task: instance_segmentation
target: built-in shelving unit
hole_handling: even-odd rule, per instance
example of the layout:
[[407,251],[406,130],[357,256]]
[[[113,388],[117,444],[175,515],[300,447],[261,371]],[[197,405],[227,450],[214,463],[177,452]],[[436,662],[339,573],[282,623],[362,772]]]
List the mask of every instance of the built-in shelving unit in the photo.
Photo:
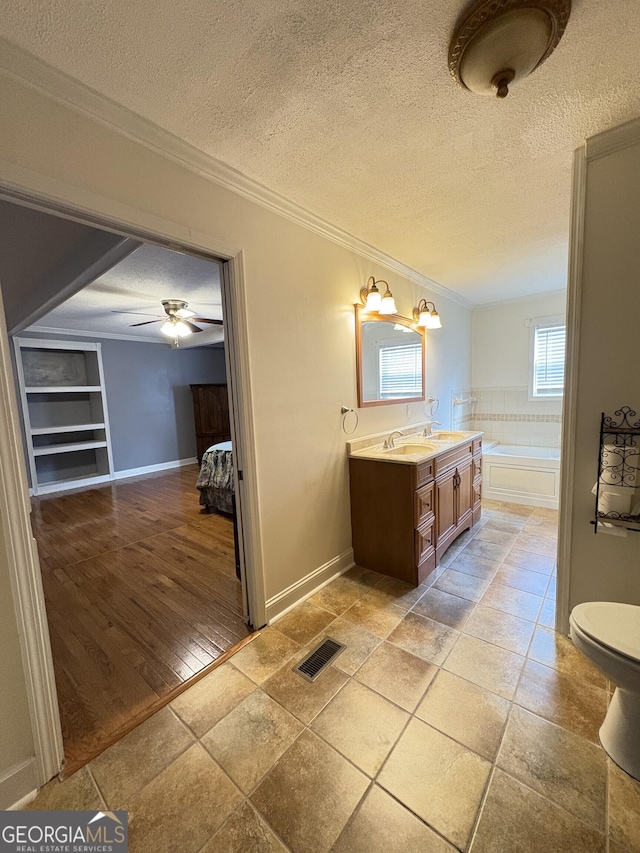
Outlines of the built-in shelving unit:
[[33,494],[43,494],[112,480],[113,466],[100,343],[15,338],[17,368]]

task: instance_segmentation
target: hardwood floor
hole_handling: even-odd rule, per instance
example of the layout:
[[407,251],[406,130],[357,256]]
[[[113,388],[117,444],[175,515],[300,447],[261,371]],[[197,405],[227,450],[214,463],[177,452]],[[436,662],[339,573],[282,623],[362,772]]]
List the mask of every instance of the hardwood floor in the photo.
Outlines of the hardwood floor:
[[32,499],[32,527],[38,544],[62,721],[67,775],[88,761],[180,691],[188,681],[209,668],[250,633],[243,620],[241,586],[235,575],[233,525],[229,517],[201,512],[195,487],[198,469],[195,465],[103,486]]

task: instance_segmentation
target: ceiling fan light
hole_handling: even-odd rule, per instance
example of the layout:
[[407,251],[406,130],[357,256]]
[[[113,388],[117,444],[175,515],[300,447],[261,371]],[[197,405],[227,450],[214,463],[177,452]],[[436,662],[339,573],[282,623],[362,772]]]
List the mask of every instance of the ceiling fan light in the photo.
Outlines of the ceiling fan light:
[[175,337],[176,333],[175,332],[174,323],[170,320],[166,320],[160,328],[160,332],[169,337]]
[[181,320],[177,320],[179,321],[173,323],[174,335],[180,337],[184,337],[188,336],[193,333],[190,328]]

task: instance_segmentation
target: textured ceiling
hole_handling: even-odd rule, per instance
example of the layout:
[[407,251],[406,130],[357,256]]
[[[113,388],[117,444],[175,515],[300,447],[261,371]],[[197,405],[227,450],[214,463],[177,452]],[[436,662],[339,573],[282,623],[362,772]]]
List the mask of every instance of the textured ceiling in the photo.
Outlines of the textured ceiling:
[[[126,258],[29,328],[34,331],[41,327],[129,336],[171,344],[170,340],[159,331],[161,322],[131,329],[131,324],[163,316],[162,299],[174,298],[186,300],[198,316],[221,320],[222,314],[219,264],[151,245],[142,245]],[[223,340],[222,328],[203,325],[203,332],[192,336],[188,342],[200,345]]]
[[454,86],[447,69],[448,42],[465,0],[305,0],[216,0],[115,0],[88,3],[84,0],[4,0],[0,30],[8,39],[93,88],[444,285],[479,303],[564,287],[566,279],[571,153],[588,136],[640,114],[640,4],[635,0],[575,0],[565,36],[551,58],[503,102],[478,97]]

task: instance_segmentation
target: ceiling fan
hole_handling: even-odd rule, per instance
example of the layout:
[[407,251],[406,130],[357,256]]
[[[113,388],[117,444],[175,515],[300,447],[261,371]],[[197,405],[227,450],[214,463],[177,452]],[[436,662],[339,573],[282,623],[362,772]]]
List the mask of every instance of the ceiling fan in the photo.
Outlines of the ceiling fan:
[[217,325],[223,325],[223,319],[212,319],[195,316],[195,312],[188,309],[188,303],[183,300],[173,299],[161,300],[167,317],[159,317],[153,320],[132,324],[131,327],[141,326],[153,323],[163,322],[160,331],[169,337],[185,337],[192,333],[196,333],[204,331],[195,323],[203,323]]

